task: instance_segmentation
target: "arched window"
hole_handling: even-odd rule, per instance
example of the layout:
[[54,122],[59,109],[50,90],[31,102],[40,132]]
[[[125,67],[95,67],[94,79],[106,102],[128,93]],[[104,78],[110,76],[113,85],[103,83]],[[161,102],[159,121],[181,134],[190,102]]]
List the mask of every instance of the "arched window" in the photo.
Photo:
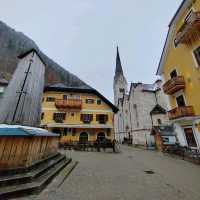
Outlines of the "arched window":
[[79,138],[79,142],[82,143],[87,143],[88,141],[88,133],[86,132],[81,132]]
[[98,132],[97,139],[97,140],[102,142],[103,141],[105,140],[105,133],[104,132],[100,132],[99,134]]

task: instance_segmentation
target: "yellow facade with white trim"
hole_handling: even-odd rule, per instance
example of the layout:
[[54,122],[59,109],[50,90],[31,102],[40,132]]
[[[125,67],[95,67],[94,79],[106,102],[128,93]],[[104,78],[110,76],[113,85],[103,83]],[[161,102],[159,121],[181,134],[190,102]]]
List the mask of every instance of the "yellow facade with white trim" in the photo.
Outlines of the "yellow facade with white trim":
[[[159,65],[157,75],[161,75],[164,83],[163,87],[166,93],[168,99],[169,105],[169,118],[174,125],[177,136],[181,146],[187,146],[193,148],[200,148],[200,76],[200,53],[197,57],[197,50],[200,50],[200,0],[184,0],[178,10],[174,16],[169,26],[169,30]],[[170,74],[173,70],[176,70],[178,76],[184,79],[184,84],[183,88],[176,90],[176,89],[172,92],[173,89],[169,86],[170,81],[174,88],[179,87],[178,78],[179,77],[175,77]],[[181,96],[183,100],[177,99]],[[179,103],[182,101],[183,103]]]
[[[200,38],[193,41],[189,44],[180,44],[176,47],[175,48],[174,41],[175,37],[178,31],[183,24],[184,20],[188,13],[192,10],[195,12],[200,10],[200,1],[196,1],[195,3],[191,3],[190,6],[185,9],[171,29],[173,29],[169,35],[169,43],[166,55],[165,56],[163,66],[162,75],[165,81],[166,81],[170,79],[170,72],[175,69],[177,70],[178,75],[183,76],[186,84],[183,92],[185,99],[187,105],[192,105],[194,109],[194,111],[196,115],[200,115],[200,67],[197,63],[193,53],[194,50],[200,46]],[[175,95],[169,95],[169,98],[171,109],[177,107]]]
[[[61,135],[61,143],[70,142],[78,142],[80,138],[80,133],[85,132],[88,134],[88,141],[96,141],[97,137],[99,133],[104,133],[106,138],[110,140],[114,140],[113,123],[113,112],[112,108],[95,94],[89,93],[58,92],[56,91],[47,91],[43,93],[43,98],[42,109],[43,117],[41,121],[41,126],[42,126],[53,132],[56,130],[59,130]],[[82,106],[81,110],[72,110],[74,111],[67,110],[64,112],[66,116],[62,123],[56,123],[53,117],[54,113],[60,113],[58,112],[64,113],[55,107],[55,101],[49,103],[47,100],[48,97],[52,97],[56,99],[63,99],[63,95],[73,96],[75,97],[79,96],[79,97],[82,102]],[[81,114],[93,114],[93,119],[90,124],[85,124],[81,119]],[[108,115],[108,121],[104,124],[100,124],[96,119],[96,115],[103,114]],[[71,131],[64,135],[64,130],[66,128],[75,130],[75,133],[71,132]],[[86,104],[86,99],[93,99],[94,103],[90,104]],[[97,100],[101,100],[101,104],[97,104]]]

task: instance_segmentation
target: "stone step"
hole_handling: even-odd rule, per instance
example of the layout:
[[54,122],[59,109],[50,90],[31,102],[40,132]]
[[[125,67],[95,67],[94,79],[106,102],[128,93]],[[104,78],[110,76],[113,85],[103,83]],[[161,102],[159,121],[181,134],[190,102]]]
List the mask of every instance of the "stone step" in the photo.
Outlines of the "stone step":
[[1,176],[0,179],[0,188],[8,186],[11,186],[17,184],[17,185],[26,183],[30,182],[34,179],[38,177],[44,173],[49,169],[66,158],[64,155],[58,154],[58,155],[54,157],[50,160],[48,160],[44,163],[41,164],[36,168],[27,172],[22,173],[18,174],[11,175],[5,176]]
[[42,191],[49,182],[65,167],[71,162],[71,159],[65,159],[55,165],[47,171],[42,175],[37,178],[32,182],[23,184],[6,187],[0,189],[0,199],[4,199],[5,200],[10,198],[14,198],[33,194],[37,194]]
[[48,158],[41,159],[35,162],[31,165],[27,167],[23,167],[15,169],[3,170],[0,171],[0,178],[5,176],[5,174],[8,175],[12,175],[28,172],[36,168],[37,168],[43,164],[49,161],[50,160],[51,160],[60,155],[60,154],[61,153],[57,152],[53,154],[47,157]]

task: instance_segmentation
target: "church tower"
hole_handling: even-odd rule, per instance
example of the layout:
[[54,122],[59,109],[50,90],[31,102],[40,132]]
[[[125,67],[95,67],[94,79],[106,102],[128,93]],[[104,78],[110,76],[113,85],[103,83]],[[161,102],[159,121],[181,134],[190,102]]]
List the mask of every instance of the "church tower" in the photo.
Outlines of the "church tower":
[[123,98],[124,93],[128,92],[127,91],[127,82],[125,77],[124,76],[122,67],[120,58],[118,46],[117,48],[116,65],[114,80],[113,84],[114,96],[114,102],[117,107],[118,101],[118,100]]

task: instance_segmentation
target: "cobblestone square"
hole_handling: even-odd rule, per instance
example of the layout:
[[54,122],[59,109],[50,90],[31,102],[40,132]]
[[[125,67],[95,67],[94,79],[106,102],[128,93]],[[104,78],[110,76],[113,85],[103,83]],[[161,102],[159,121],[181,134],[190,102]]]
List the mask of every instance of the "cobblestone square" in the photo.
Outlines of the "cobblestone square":
[[[79,162],[77,166],[59,188],[58,185],[64,175],[62,171],[52,182],[40,195],[21,198],[20,200],[71,200],[142,200],[193,200],[200,200],[199,190],[200,192],[200,170],[199,166],[176,158],[165,156],[161,153],[122,146],[121,149],[121,153],[116,154],[105,152],[75,152],[77,151],[65,152],[75,160]],[[147,173],[144,171],[152,171],[153,173]]]

